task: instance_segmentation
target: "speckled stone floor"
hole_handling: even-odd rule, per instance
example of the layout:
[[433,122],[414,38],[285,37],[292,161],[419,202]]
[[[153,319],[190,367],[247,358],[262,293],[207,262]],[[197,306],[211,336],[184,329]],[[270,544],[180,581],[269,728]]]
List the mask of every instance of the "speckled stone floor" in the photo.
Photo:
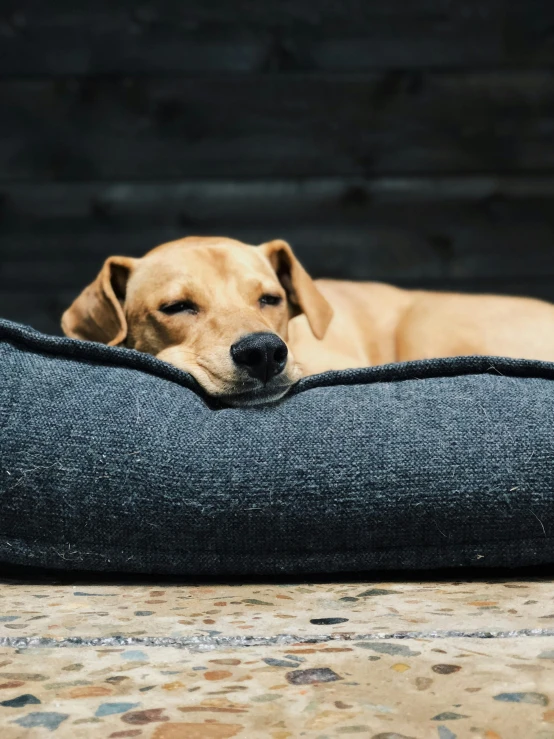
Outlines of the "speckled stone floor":
[[304,737],[318,739],[357,736],[373,739],[554,739],[554,586],[546,579],[490,581],[380,582],[250,585],[42,584],[7,582],[0,585],[0,738],[9,739],[53,737],[59,739],[138,737],[142,739],[182,739],[238,737],[282,739]]

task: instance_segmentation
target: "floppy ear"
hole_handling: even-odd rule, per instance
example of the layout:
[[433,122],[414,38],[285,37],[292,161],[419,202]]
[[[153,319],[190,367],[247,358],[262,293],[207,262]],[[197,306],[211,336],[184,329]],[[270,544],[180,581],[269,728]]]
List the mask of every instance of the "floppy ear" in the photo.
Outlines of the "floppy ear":
[[278,239],[261,245],[260,248],[269,260],[286,292],[293,311],[293,316],[304,313],[315,337],[319,339],[323,338],[325,334],[333,316],[333,310],[328,302],[319,291],[311,278],[294,255],[290,245],[285,241]]
[[61,324],[64,332],[68,337],[115,345],[122,343],[127,336],[127,324],[122,306],[124,301],[128,279],[135,262],[134,259],[123,257],[110,257],[105,262],[95,281],[85,288],[63,315]]

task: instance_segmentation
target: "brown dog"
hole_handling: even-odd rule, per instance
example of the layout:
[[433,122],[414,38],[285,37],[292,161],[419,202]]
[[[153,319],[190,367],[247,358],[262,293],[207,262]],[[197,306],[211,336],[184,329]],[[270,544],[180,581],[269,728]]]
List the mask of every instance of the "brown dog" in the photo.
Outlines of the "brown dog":
[[554,360],[554,306],[534,299],[409,291],[378,283],[358,283],[310,279],[286,242],[277,240],[255,247],[227,238],[191,237],[161,245],[142,258],[110,257],[95,281],[84,290],[62,317],[62,329],[70,337],[129,347],[154,355],[192,374],[207,392],[232,405],[250,405],[274,401],[282,397],[299,377],[334,369],[354,368],[424,358],[470,355],[489,355]]

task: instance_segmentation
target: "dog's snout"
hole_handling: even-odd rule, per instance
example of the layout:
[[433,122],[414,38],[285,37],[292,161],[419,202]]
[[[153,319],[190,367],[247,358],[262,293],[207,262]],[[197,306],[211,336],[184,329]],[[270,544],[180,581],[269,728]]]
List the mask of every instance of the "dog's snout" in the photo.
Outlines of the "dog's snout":
[[286,365],[288,350],[286,344],[275,334],[267,332],[247,334],[231,346],[231,355],[234,363],[245,369],[249,375],[265,383],[283,371]]

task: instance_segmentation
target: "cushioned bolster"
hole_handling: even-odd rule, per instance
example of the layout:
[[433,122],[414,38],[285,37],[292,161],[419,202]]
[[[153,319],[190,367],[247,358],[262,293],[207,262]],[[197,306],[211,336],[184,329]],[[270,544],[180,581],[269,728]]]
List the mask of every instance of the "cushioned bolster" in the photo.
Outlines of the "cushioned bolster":
[[193,575],[298,573],[457,566],[516,566],[554,561],[554,365],[497,358],[466,358],[426,361],[321,375],[301,381],[287,399],[269,408],[217,409],[188,375],[156,359],[134,351],[42,335],[24,327],[0,321],[0,557],[4,562],[62,568],[154,572]]

